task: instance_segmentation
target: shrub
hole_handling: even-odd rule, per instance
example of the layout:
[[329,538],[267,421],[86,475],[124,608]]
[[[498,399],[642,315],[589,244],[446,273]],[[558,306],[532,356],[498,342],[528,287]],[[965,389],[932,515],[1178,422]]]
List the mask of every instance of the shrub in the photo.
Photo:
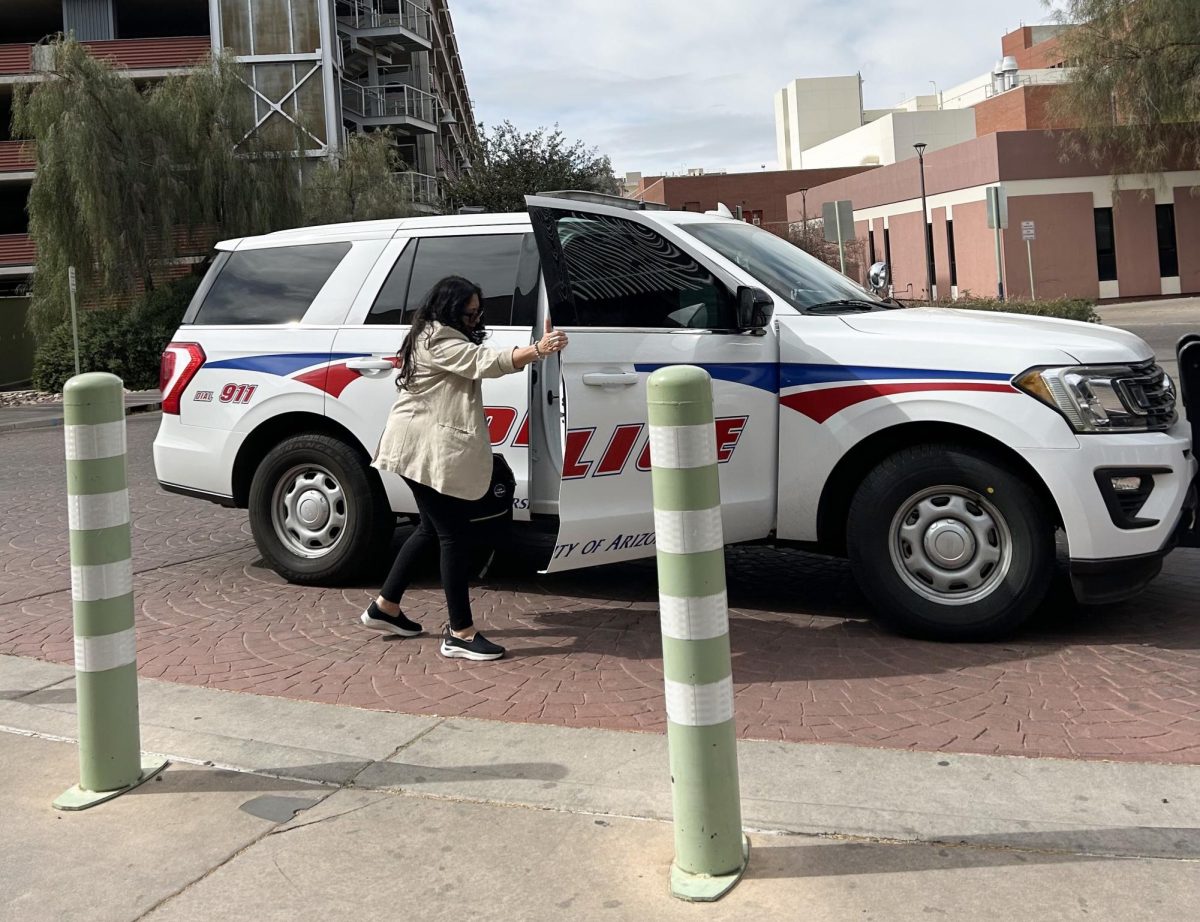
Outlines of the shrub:
[[[84,310],[79,313],[79,346],[81,371],[106,371],[121,377],[127,390],[150,390],[157,387],[161,353],[176,331],[188,304],[199,283],[199,278],[189,276],[158,288],[141,298],[130,307]],[[39,340],[34,356],[33,385],[37,390],[58,392],[75,372],[71,325],[68,319]]]
[[992,298],[982,298],[966,295],[955,301],[938,302],[936,306],[963,309],[1013,313],[1058,318],[1099,324],[1102,320],[1095,310],[1095,302],[1089,299],[1063,298],[1033,301],[1027,300],[1008,300],[1002,301]]

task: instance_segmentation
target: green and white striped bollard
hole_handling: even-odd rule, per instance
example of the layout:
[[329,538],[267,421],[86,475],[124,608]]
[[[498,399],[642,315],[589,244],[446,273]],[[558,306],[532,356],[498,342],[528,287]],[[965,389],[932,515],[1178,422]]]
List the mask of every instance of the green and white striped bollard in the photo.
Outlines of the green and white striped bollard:
[[648,380],[647,393],[669,751],[674,813],[675,859],[671,871],[672,895],[690,901],[718,900],[741,879],[747,865],[749,845],[742,831],[720,498],[711,380],[703,369],[692,366],[673,366],[655,371]]
[[116,796],[157,774],[167,764],[162,760],[143,760],[140,750],[129,501],[126,472],[126,436],[122,379],[108,373],[89,373],[70,378],[63,390],[80,766],[80,783],[55,799],[53,806],[61,810],[80,810]]

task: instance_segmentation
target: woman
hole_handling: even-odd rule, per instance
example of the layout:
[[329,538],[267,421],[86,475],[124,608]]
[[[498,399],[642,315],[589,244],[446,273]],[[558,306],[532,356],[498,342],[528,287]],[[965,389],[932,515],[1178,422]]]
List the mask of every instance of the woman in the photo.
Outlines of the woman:
[[399,605],[416,563],[436,539],[440,545],[441,575],[450,617],[439,648],[443,657],[490,661],[504,656],[504,648],[487,640],[474,626],[468,591],[470,544],[470,503],[481,498],[490,486],[493,463],[480,381],[513,373],[567,346],[567,337],[546,321],[544,337],[530,346],[500,352],[481,345],[485,337],[480,287],[463,278],[451,275],[436,284],[415,317],[399,353],[398,396],[387,422],[372,466],[401,475],[411,489],[420,513],[420,524],[403,545],[380,592],[360,618],[365,627],[406,637],[418,635],[422,627],[405,616]]

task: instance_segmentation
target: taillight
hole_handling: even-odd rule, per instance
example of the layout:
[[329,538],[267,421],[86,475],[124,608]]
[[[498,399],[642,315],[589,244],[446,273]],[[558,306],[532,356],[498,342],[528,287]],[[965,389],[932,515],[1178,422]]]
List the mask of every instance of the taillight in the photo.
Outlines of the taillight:
[[180,402],[183,392],[196,374],[206,361],[206,355],[199,344],[171,342],[165,349],[160,364],[160,389],[163,395],[162,409],[165,414],[180,415]]

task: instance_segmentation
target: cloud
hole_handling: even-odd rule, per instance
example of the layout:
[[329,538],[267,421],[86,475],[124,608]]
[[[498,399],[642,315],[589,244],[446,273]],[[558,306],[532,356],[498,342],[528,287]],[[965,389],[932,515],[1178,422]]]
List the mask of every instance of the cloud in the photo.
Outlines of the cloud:
[[490,125],[508,118],[524,130],[559,122],[565,133],[609,153],[618,172],[637,169],[649,174],[700,166],[712,169],[776,164],[773,93],[794,78],[862,73],[866,108],[887,108],[906,96],[932,92],[931,80],[942,90],[989,70],[1000,53],[1000,36],[1022,24],[1045,21],[1042,0],[1011,0],[1005,5],[956,0],[739,0],[450,0],[468,88],[479,120]]

